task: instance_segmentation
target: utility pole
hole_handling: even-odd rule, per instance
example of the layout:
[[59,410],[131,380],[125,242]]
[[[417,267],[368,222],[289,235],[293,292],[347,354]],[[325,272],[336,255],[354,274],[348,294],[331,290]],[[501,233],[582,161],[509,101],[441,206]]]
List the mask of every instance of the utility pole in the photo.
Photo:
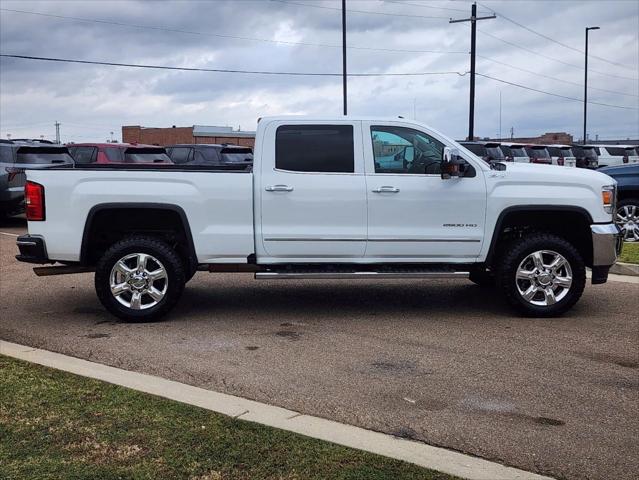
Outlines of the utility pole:
[[584,80],[584,104],[583,127],[583,144],[585,144],[587,140],[587,132],[586,134],[587,126],[587,90],[588,68],[588,34],[590,30],[597,30],[601,27],[595,26],[597,27],[585,27],[585,57]]
[[347,68],[346,45],[346,0],[342,0],[342,46],[343,68],[343,114],[347,116]]
[[497,17],[494,15],[481,17],[477,17],[477,8],[476,3],[473,3],[471,7],[471,17],[466,19],[460,19],[456,20],[450,19],[449,23],[471,22],[471,49],[470,56],[471,54],[470,67],[470,95],[469,118],[469,131],[468,140],[472,141],[474,137],[474,111],[475,89],[475,67],[476,45],[476,23],[478,20],[493,19]]
[[510,131],[510,139],[512,140],[514,137],[514,127],[511,126]]
[[61,125],[57,120],[54,125],[55,125],[56,131],[56,144],[60,144],[60,125]]
[[502,92],[500,89],[499,94],[499,138],[501,141],[502,135]]

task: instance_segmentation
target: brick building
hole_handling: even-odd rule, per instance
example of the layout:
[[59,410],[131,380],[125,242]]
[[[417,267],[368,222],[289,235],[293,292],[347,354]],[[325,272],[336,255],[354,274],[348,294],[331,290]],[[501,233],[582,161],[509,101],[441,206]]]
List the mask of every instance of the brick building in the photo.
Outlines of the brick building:
[[569,145],[573,144],[573,136],[565,132],[549,132],[537,137],[527,137],[494,139],[483,139],[485,140],[489,140],[528,144],[539,144],[543,145],[554,144],[565,144]]
[[165,146],[175,144],[185,144],[200,143],[217,144],[226,143],[253,147],[255,139],[255,132],[251,131],[241,131],[235,130],[231,127],[221,126],[209,126],[196,125],[189,127],[156,128],[137,126],[122,126],[122,141],[125,143],[136,143]]

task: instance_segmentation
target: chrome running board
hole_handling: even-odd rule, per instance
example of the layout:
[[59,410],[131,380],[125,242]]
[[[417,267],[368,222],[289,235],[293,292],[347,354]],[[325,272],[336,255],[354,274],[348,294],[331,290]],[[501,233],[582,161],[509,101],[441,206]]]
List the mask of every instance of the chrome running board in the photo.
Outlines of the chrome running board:
[[428,271],[420,272],[416,271],[396,272],[359,271],[351,272],[328,272],[324,271],[306,272],[266,271],[268,272],[255,272],[255,279],[265,280],[274,279],[406,279],[435,278],[468,278],[470,272],[464,271]]

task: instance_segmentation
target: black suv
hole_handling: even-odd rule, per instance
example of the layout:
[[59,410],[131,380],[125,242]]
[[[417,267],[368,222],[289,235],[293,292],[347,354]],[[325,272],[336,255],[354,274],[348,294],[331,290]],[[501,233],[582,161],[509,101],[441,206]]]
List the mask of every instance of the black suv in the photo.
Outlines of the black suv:
[[166,147],[167,152],[173,163],[179,165],[223,166],[243,168],[251,168],[253,163],[253,153],[251,148],[227,144],[179,144]]
[[485,161],[489,163],[494,162],[502,162],[508,160],[500,147],[500,143],[496,142],[481,142],[461,141],[460,144]]
[[24,188],[26,177],[24,170],[46,168],[53,166],[66,165],[72,167],[74,163],[67,148],[63,146],[41,142],[1,140],[0,145],[0,218],[24,212]]

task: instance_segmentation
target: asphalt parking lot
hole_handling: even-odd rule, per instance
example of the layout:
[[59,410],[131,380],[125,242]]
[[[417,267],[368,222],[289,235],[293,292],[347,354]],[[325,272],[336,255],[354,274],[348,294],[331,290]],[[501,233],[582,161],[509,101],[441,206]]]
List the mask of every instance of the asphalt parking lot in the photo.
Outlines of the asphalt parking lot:
[[29,265],[15,262],[15,236],[25,231],[23,221],[16,220],[0,225],[0,338],[167,378],[457,450],[559,478],[592,479],[632,479],[639,469],[639,284],[612,282],[598,286],[588,285],[580,303],[562,319],[524,319],[513,316],[500,297],[465,280],[405,281],[255,281],[250,274],[197,274],[189,284],[179,305],[166,321],[152,324],[121,324],[104,311],[94,294],[92,274],[36,278]]

